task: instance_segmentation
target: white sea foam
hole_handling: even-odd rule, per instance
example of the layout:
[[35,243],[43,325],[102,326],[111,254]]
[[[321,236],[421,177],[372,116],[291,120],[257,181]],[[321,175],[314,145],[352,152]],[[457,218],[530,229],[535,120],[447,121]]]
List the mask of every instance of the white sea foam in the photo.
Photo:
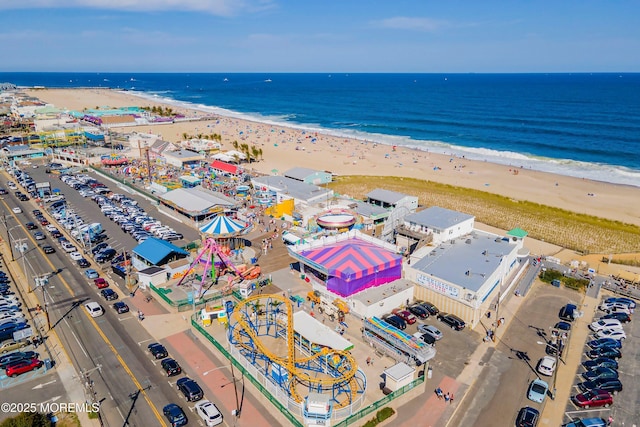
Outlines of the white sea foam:
[[640,171],[620,166],[598,163],[592,163],[567,159],[559,159],[549,158],[509,151],[501,151],[478,147],[469,147],[451,144],[446,142],[427,140],[415,140],[406,136],[364,132],[349,128],[358,124],[342,124],[343,128],[339,129],[328,129],[314,123],[294,123],[296,116],[292,114],[286,115],[262,115],[258,113],[244,113],[208,105],[176,100],[165,96],[160,99],[152,94],[138,91],[127,91],[126,94],[133,95],[156,102],[160,101],[171,105],[217,115],[268,124],[274,126],[281,126],[311,132],[316,132],[342,138],[353,138],[377,143],[390,146],[400,146],[425,151],[483,161],[568,176],[625,185],[640,187]]

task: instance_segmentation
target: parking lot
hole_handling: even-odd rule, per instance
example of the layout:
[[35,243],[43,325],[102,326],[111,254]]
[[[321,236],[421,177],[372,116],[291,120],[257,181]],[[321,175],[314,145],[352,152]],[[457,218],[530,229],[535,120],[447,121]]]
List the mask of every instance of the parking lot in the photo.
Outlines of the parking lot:
[[[640,330],[637,320],[633,320],[632,315],[632,321],[623,325],[626,336],[621,348],[622,357],[618,360],[618,369],[619,379],[623,386],[623,390],[613,396],[613,403],[609,408],[602,407],[580,408],[570,401],[567,402],[564,422],[579,418],[600,417],[606,420],[611,416],[614,420],[614,425],[635,426],[640,418],[640,408],[638,404],[640,397],[640,387],[637,383],[636,378],[638,370],[640,357],[640,345],[638,341]],[[571,392],[572,396],[582,392],[577,385],[585,380],[581,375],[587,370],[582,366],[578,366]],[[606,313],[597,309],[594,314],[594,320]],[[594,333],[589,330],[587,341],[595,339]],[[582,353],[581,362],[591,359]],[[585,345],[584,352],[589,351],[589,347]],[[602,300],[610,294],[604,294]],[[596,307],[591,307],[592,312]]]

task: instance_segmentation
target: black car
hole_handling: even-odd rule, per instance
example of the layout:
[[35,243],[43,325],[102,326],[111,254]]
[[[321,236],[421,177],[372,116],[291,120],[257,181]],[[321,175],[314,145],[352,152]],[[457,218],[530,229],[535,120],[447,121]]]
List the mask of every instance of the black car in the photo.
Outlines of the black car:
[[434,305],[428,302],[422,302],[418,304],[423,307],[429,314],[430,315],[436,315],[439,313],[439,309]]
[[188,377],[182,377],[177,382],[177,388],[185,397],[188,402],[197,401],[201,400],[205,396],[200,386],[193,380]]
[[35,223],[31,222],[27,222],[25,225],[25,227],[29,230],[34,230],[38,228],[38,227]]
[[437,318],[444,323],[450,326],[451,328],[459,331],[464,329],[466,325],[464,321],[458,317],[452,314],[444,313],[439,313]]
[[608,314],[607,314],[599,318],[602,319],[614,319],[618,320],[622,323],[627,323],[631,321],[631,317],[627,314],[622,312],[616,312]]
[[180,427],[186,425],[188,421],[186,415],[182,409],[177,405],[172,403],[167,405],[163,409],[163,413],[169,422],[172,427]]
[[151,353],[156,359],[162,359],[168,357],[168,353],[165,347],[162,345],[158,343],[153,343],[148,345],[148,349]]
[[618,359],[622,357],[622,353],[619,349],[610,347],[601,347],[599,348],[595,348],[591,350],[586,353],[589,358],[593,359],[603,357],[614,359]]
[[96,254],[108,248],[109,246],[109,244],[103,242],[98,244],[94,247],[91,249],[91,253],[95,255]]
[[20,361],[31,360],[39,357],[39,354],[33,351],[27,351],[25,352],[19,351],[17,352],[11,353],[0,357],[0,369],[5,369],[9,365]]
[[118,299],[118,295],[114,290],[110,288],[105,288],[107,289],[102,289],[101,292],[102,297],[109,301],[117,300]]
[[587,381],[607,378],[612,379],[620,377],[617,370],[609,368],[601,367],[597,367],[592,370],[587,371],[582,373],[582,377]]
[[436,338],[432,335],[428,333],[426,333],[421,335],[421,339],[427,344],[432,345],[434,345],[436,341]]
[[115,257],[117,253],[115,249],[109,248],[108,248],[98,253],[96,257],[96,262],[102,263],[107,262],[111,260]]
[[428,318],[429,314],[426,309],[419,305],[408,306],[408,311],[417,317],[418,317],[422,319]]
[[396,315],[391,315],[384,318],[383,319],[385,322],[393,326],[398,329],[404,330],[406,327],[406,323],[403,319]]
[[590,348],[595,349],[603,347],[606,347],[620,349],[622,345],[621,341],[616,340],[612,338],[599,338],[601,339],[590,340],[587,344]]
[[536,427],[539,419],[539,411],[534,408],[530,407],[524,407],[520,409],[520,410],[516,419],[515,426],[518,427]]
[[578,310],[576,305],[574,304],[567,304],[560,310],[559,314],[559,318],[562,320],[568,321],[569,322],[573,322],[577,316]]
[[51,246],[50,245],[46,245],[42,247],[42,251],[43,250],[45,254],[51,254],[55,253],[55,249]]
[[582,365],[585,369],[590,370],[594,369],[598,367],[603,367],[607,368],[618,369],[618,362],[612,359],[604,357],[599,357],[599,358],[583,361]]
[[129,308],[127,304],[123,302],[120,301],[113,304],[113,308],[115,309],[118,314],[121,314],[129,312]]
[[599,389],[606,391],[614,395],[623,390],[623,385],[619,379],[598,379],[591,381],[586,381],[578,384],[578,388],[583,392],[586,392],[590,390]]
[[61,237],[62,237],[62,233],[58,230],[56,230],[51,232],[52,237],[57,239]]
[[180,374],[182,371],[180,366],[177,361],[171,358],[166,358],[161,361],[161,365],[163,369],[167,374],[168,377]]
[[36,209],[32,211],[33,215],[37,217],[38,216],[42,215],[42,212],[40,210]]

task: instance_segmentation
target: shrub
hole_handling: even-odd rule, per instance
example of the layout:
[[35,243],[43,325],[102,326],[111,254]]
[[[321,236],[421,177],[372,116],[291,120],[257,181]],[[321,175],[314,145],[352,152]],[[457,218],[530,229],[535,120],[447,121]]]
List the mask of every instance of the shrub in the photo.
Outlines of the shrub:
[[384,407],[376,413],[375,417],[365,423],[362,427],[374,427],[385,420],[392,416],[395,412],[393,408],[389,407]]

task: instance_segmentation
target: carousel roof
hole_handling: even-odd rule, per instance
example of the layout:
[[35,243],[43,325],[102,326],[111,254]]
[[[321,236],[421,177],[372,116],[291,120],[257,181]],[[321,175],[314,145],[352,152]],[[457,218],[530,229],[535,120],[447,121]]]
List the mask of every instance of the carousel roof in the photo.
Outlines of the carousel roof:
[[214,219],[205,225],[200,227],[200,231],[207,234],[211,234],[217,236],[227,236],[241,233],[249,229],[246,224],[234,220],[224,215],[217,215]]

